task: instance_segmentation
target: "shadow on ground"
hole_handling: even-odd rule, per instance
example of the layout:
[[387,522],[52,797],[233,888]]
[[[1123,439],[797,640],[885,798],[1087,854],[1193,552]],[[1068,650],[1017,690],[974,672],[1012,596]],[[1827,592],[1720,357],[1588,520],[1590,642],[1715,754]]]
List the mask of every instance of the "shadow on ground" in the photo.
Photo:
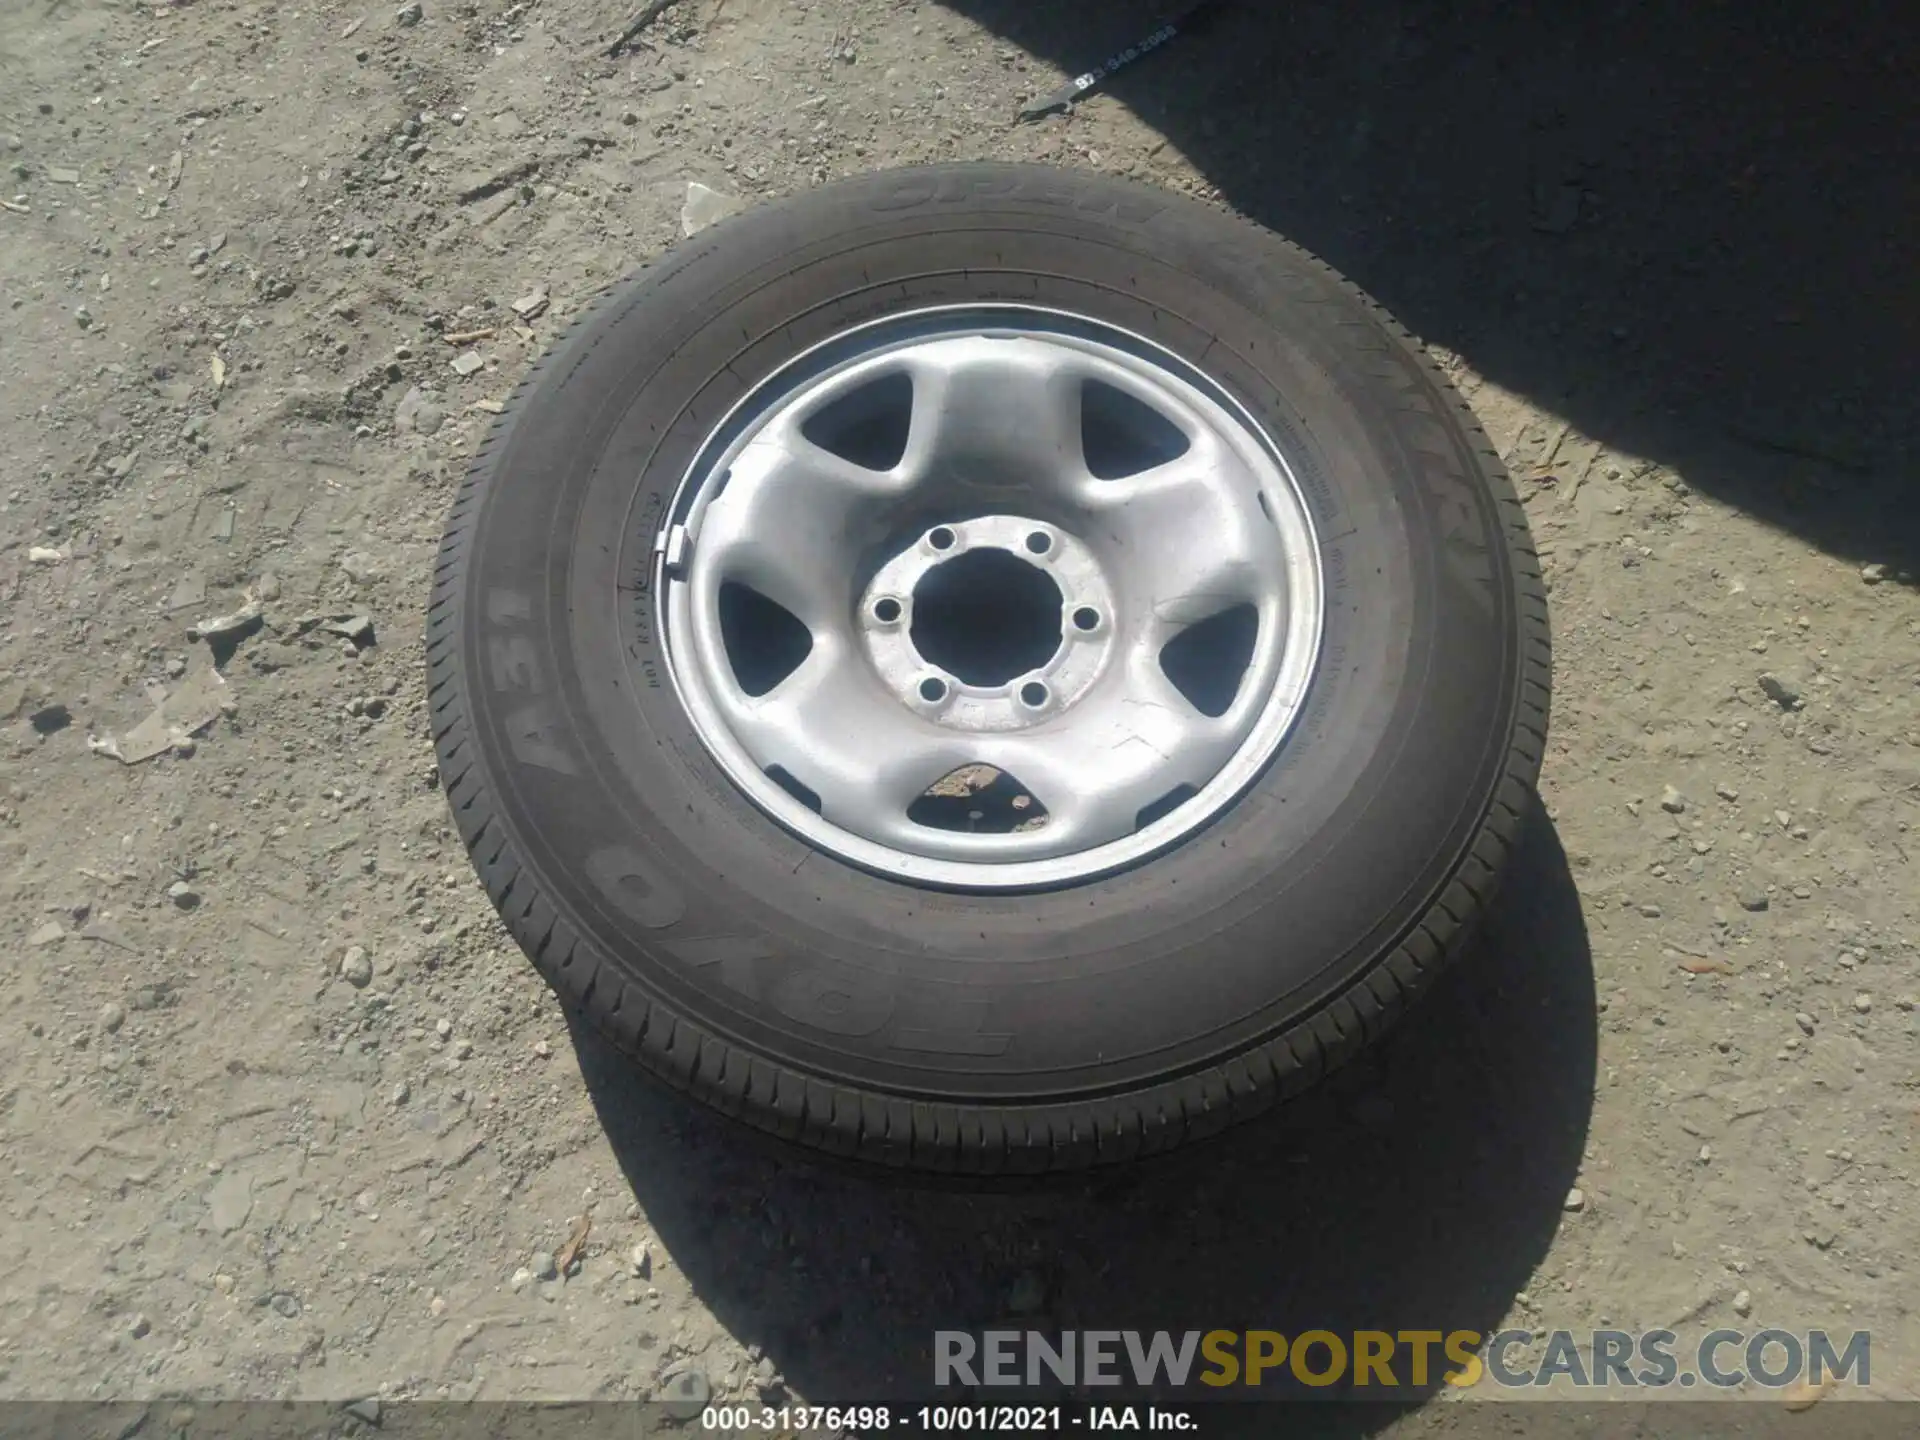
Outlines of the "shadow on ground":
[[[936,1329],[1039,1328],[1245,1329],[1486,1328],[1504,1316],[1553,1237],[1585,1143],[1595,1076],[1595,983],[1577,894],[1552,825],[1535,814],[1482,946],[1448,974],[1367,1062],[1275,1118],[1154,1168],[1042,1195],[931,1193],[814,1168],[776,1154],[659,1090],[587,1031],[573,1035],[600,1120],[661,1243],[706,1304],[742,1343],[759,1345],[798,1392],[815,1401],[932,1397],[932,1334]],[[1352,1405],[1314,1409],[1332,1433],[1369,1433],[1382,1417]],[[1260,1433],[1261,1415],[1246,1410],[1247,1433]]]
[[[1910,0],[1737,0],[1682,5],[1644,0],[1230,0],[1201,30],[1128,68],[1073,118],[1042,121],[1067,139],[1098,148],[1104,118],[1123,105],[1160,133],[1240,212],[1310,248],[1362,285],[1424,339],[1458,353],[1479,373],[1613,449],[1679,468],[1694,486],[1849,560],[1920,571],[1920,509],[1914,494],[1920,387],[1920,29]],[[942,0],[943,4],[1070,75],[1147,33],[1176,0]],[[1534,437],[1511,461],[1521,473],[1540,462],[1553,437]]]

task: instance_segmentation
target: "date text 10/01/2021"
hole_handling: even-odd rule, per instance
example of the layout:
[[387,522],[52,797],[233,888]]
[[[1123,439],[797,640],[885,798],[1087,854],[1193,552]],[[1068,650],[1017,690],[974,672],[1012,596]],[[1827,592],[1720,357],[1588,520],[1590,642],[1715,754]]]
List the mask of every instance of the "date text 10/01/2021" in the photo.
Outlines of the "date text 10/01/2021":
[[827,1434],[874,1435],[898,1428],[908,1433],[1002,1433],[1092,1431],[1148,1431],[1171,1433],[1194,1431],[1198,1425],[1190,1411],[1174,1407],[1118,1404],[1077,1407],[1000,1405],[960,1405],[812,1407],[707,1406],[699,1416],[703,1430],[742,1435],[758,1433],[788,1435],[818,1432]]

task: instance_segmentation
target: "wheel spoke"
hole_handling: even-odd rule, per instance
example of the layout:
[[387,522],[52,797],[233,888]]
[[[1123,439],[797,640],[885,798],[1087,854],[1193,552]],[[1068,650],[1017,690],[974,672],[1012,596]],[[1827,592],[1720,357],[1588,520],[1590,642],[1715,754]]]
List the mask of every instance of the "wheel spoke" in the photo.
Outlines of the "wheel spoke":
[[935,478],[1006,490],[1069,483],[1086,472],[1080,437],[1082,366],[1072,351],[1018,339],[963,337],[921,347],[908,355],[906,366],[913,382],[913,403],[906,450],[899,469],[916,483]]
[[1140,813],[1180,785],[1200,789],[1234,749],[1236,729],[1198,713],[1164,679],[1150,657],[1140,656],[1060,722],[1042,729],[996,737],[982,752],[987,762],[1015,776],[1048,811],[1047,840],[1050,847],[1079,848],[1118,839],[1135,832]]
[[1232,449],[1205,436],[1189,453],[1164,465],[1121,480],[1083,485],[1079,493],[1106,532],[1121,588],[1138,598],[1134,608],[1147,638],[1164,640],[1183,628],[1239,604],[1260,602],[1285,593],[1286,561],[1275,532],[1260,510],[1258,481]]
[[883,690],[877,678],[835,635],[818,644],[805,661],[769,693],[756,699],[733,693],[722,699],[736,733],[763,768],[777,765],[819,797],[822,817],[830,821],[899,840],[912,834],[906,808],[936,780],[969,761],[971,748],[965,735],[943,729],[913,714]]
[[816,636],[847,621],[853,602],[854,559],[869,538],[862,528],[876,501],[898,491],[901,483],[892,474],[864,469],[817,446],[803,436],[797,423],[781,422],[753,440],[732,463],[726,486],[703,515],[695,547],[696,564],[708,573],[712,585],[729,579],[747,584],[797,617]]

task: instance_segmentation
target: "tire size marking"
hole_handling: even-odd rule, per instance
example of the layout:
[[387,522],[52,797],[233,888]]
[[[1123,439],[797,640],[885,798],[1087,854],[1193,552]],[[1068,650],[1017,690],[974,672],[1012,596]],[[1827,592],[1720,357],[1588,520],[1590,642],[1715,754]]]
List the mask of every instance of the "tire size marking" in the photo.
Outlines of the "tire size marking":
[[1018,199],[1094,215],[1110,215],[1135,224],[1147,224],[1169,207],[1148,195],[1084,193],[1068,182],[1049,175],[965,174],[934,174],[918,172],[889,179],[869,203],[872,209],[884,212],[908,210],[927,204],[959,204],[977,196],[992,199]]

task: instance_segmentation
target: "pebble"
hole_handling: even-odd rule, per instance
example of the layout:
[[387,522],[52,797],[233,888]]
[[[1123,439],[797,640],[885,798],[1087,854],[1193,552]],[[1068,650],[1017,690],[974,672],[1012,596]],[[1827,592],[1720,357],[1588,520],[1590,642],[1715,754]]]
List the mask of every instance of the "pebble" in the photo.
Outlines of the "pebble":
[[712,1390],[708,1377],[702,1370],[690,1366],[665,1379],[654,1397],[669,1417],[678,1420],[690,1420],[700,1415],[711,1399]]
[[1778,706],[1785,710],[1795,710],[1802,706],[1800,689],[1770,672],[1759,676],[1758,684],[1763,693]]
[[1888,567],[1881,563],[1870,563],[1862,567],[1859,573],[1863,582],[1869,585],[1876,585],[1882,583],[1887,577],[1889,573]]
[[523,1289],[533,1281],[533,1274],[529,1269],[522,1267],[515,1270],[510,1279],[510,1287],[517,1292]]
[[1662,917],[1662,908],[1656,903],[1644,903],[1638,906],[1638,911],[1641,916],[1651,919]]
[[451,363],[452,368],[461,376],[470,376],[483,368],[485,362],[476,350],[467,350],[454,357]]
[[681,216],[683,236],[689,237],[734,213],[740,207],[738,200],[698,182],[688,182]]
[[67,932],[56,920],[49,920],[34,929],[27,937],[27,945],[37,948],[56,943],[65,938]]
[[1730,802],[1737,801],[1739,797],[1738,789],[1723,782],[1716,786],[1716,794],[1722,799]]
[[126,1021],[126,1010],[116,1002],[107,1002],[100,1010],[98,1020],[100,1027],[108,1033],[116,1033]]
[[529,1267],[534,1278],[544,1282],[557,1278],[558,1272],[554,1255],[548,1252],[541,1252],[534,1256]]
[[1686,801],[1678,789],[1669,784],[1664,787],[1660,803],[1661,809],[1672,814],[1679,814],[1684,812],[1686,808]]
[[1738,902],[1744,910],[1757,913],[1767,911],[1770,905],[1769,896],[1763,888],[1753,886],[1742,890],[1738,897]]
[[282,1291],[273,1295],[269,1303],[272,1309],[283,1318],[290,1319],[298,1318],[302,1311],[301,1303],[292,1295]]
[[365,988],[373,979],[373,966],[365,949],[359,946],[349,946],[342,958],[339,969],[340,976],[356,988]]
[[444,1042],[451,1037],[453,1027],[450,1021],[443,1017],[435,1021],[435,1034],[440,1041]]
[[445,420],[445,410],[430,393],[416,386],[409,389],[394,411],[394,423],[399,430],[431,436],[441,428]]
[[342,1406],[343,1413],[354,1417],[371,1426],[378,1427],[381,1419],[381,1403],[377,1397],[367,1397],[349,1402]]
[[652,1268],[652,1256],[650,1248],[644,1240],[634,1244],[629,1254],[629,1268],[632,1275],[638,1278],[645,1278],[649,1276]]
[[78,306],[73,312],[75,323],[84,329],[90,327],[93,321],[93,316],[86,306]]
[[1733,1298],[1732,1306],[1736,1314],[1744,1318],[1751,1314],[1752,1306],[1752,1298],[1749,1290],[1741,1289]]
[[191,910],[199,905],[201,897],[186,881],[177,881],[168,888],[167,894],[176,907],[183,910]]
[[1815,1033],[1815,1022],[1811,1015],[1804,1011],[1797,1012],[1794,1018],[1797,1025],[1806,1035],[1811,1036]]
[[473,1045],[470,1039],[462,1038],[453,1043],[452,1051],[455,1059],[464,1060],[470,1057],[473,1051]]
[[1856,1012],[1863,1015],[1870,1013],[1873,1007],[1873,1001],[1871,995],[1863,992],[1855,995],[1853,1002],[1853,1007]]
[[397,8],[395,19],[397,23],[404,27],[411,27],[416,25],[422,20],[424,13],[420,0],[410,0]]
[[1586,1201],[1583,1191],[1575,1186],[1568,1191],[1563,1201],[1563,1210],[1570,1213],[1577,1213],[1584,1209]]
[[152,1326],[148,1317],[143,1313],[138,1313],[133,1316],[129,1325],[129,1333],[137,1339],[146,1337],[152,1331]]
[[409,1083],[403,1080],[396,1085],[391,1093],[390,1099],[393,1106],[397,1107],[405,1105],[411,1099],[411,1091]]
[[1015,1315],[1032,1315],[1041,1311],[1046,1302],[1046,1292],[1044,1282],[1038,1272],[1026,1271],[1017,1277],[1010,1288],[1007,1299],[1008,1310]]
[[536,1057],[543,1059],[550,1058],[552,1051],[547,1041],[542,1040],[535,1043],[532,1050]]

